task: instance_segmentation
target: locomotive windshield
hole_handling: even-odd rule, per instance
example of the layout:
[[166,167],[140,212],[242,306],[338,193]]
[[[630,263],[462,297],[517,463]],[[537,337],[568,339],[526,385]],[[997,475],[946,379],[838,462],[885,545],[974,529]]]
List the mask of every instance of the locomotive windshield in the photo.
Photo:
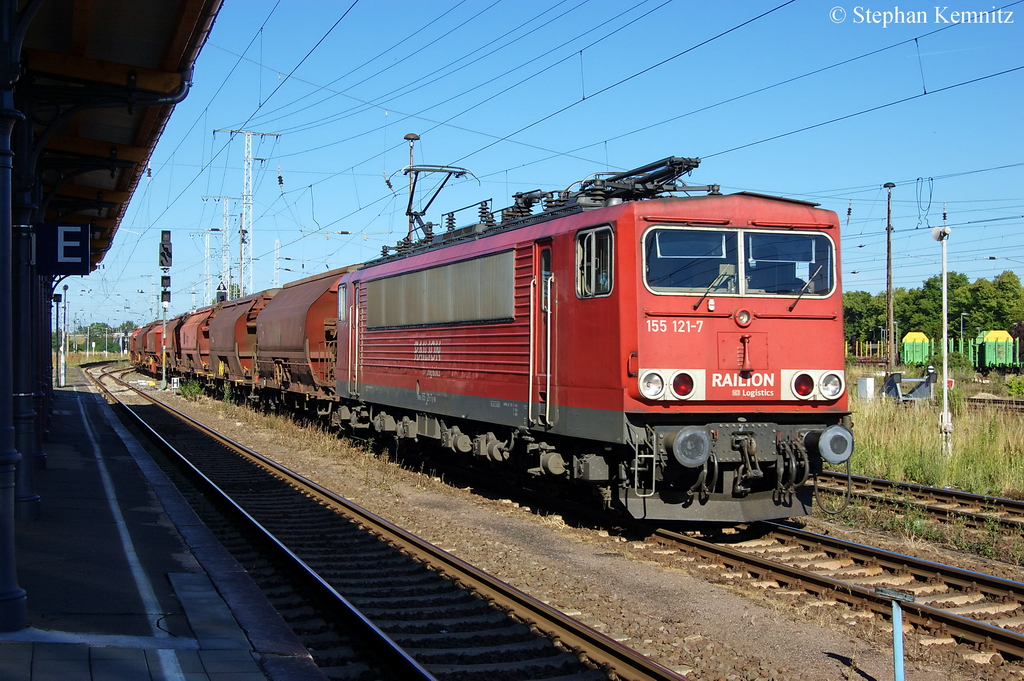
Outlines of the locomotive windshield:
[[833,245],[825,235],[741,230],[737,231],[687,228],[653,228],[646,233],[644,246],[646,282],[650,289],[658,293],[781,295],[827,296],[834,288]]

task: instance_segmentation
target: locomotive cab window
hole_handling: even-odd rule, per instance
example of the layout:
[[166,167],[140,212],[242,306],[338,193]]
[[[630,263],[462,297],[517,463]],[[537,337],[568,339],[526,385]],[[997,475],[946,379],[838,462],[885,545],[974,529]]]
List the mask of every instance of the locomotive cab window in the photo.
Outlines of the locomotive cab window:
[[576,248],[577,270],[577,293],[580,298],[606,296],[610,294],[612,289],[613,261],[612,253],[613,239],[611,228],[606,227],[581,232],[577,235]]
[[834,246],[831,240],[823,234],[752,230],[734,230],[669,227],[655,227],[648,230],[643,237],[645,282],[652,292],[668,294],[783,296],[827,297],[835,289]]
[[824,296],[829,294],[834,287],[833,276],[832,250],[830,241],[822,235],[765,233],[746,232],[745,237],[745,272],[747,293],[802,294],[806,296]]
[[647,281],[652,290],[661,292],[733,294],[738,293],[738,263],[737,234],[733,232],[713,230],[655,229],[647,233],[645,251],[645,264]]

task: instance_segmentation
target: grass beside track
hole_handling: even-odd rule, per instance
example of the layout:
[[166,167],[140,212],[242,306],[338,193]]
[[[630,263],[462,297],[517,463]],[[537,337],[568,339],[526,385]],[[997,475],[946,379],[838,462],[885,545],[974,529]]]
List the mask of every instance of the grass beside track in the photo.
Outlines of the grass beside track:
[[852,473],[937,487],[951,487],[975,493],[1024,499],[1024,419],[1020,414],[989,407],[953,412],[952,452],[948,454],[944,451],[939,429],[941,405],[929,403],[899,404],[891,400],[876,399],[870,400],[857,399],[852,401],[856,447],[851,461]]
[[[854,474],[937,487],[949,487],[979,494],[1024,499],[1024,416],[992,406],[964,410],[962,392],[957,400],[952,400],[952,454],[944,452],[939,428],[941,401],[898,404],[892,400],[851,398],[856,444],[850,467]],[[888,504],[877,507],[855,501],[843,513],[832,519],[843,524],[895,534],[910,541],[922,540],[1018,565],[1024,564],[1024,537],[1020,531],[1009,530],[995,521],[981,529],[971,527],[965,522],[937,522],[913,502],[896,493]]]

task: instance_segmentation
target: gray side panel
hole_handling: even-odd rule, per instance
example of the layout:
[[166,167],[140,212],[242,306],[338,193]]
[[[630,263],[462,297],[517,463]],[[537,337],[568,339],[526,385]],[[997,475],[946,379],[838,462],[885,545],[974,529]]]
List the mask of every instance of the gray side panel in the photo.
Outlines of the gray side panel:
[[513,319],[514,314],[514,251],[500,253],[367,282],[367,328],[418,326]]
[[[362,383],[360,387],[360,399],[366,403],[418,411],[512,427],[528,427],[526,402],[434,392],[418,391]],[[533,430],[561,436],[574,437],[612,443],[623,443],[625,439],[625,420],[621,412],[575,408],[558,406],[559,420],[553,428],[538,427]],[[538,405],[534,405],[534,413],[538,413]]]

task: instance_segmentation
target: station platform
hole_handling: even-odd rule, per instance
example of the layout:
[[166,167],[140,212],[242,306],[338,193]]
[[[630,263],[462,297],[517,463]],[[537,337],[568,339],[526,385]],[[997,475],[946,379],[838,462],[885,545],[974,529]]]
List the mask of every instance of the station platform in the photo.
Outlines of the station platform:
[[50,434],[44,448],[47,468],[34,470],[34,488],[39,497],[36,520],[17,520],[15,545],[19,585],[27,594],[28,628],[0,635],[0,680],[9,681],[293,681],[325,678],[300,642],[241,567],[210,532],[99,395],[83,385],[56,390]]

